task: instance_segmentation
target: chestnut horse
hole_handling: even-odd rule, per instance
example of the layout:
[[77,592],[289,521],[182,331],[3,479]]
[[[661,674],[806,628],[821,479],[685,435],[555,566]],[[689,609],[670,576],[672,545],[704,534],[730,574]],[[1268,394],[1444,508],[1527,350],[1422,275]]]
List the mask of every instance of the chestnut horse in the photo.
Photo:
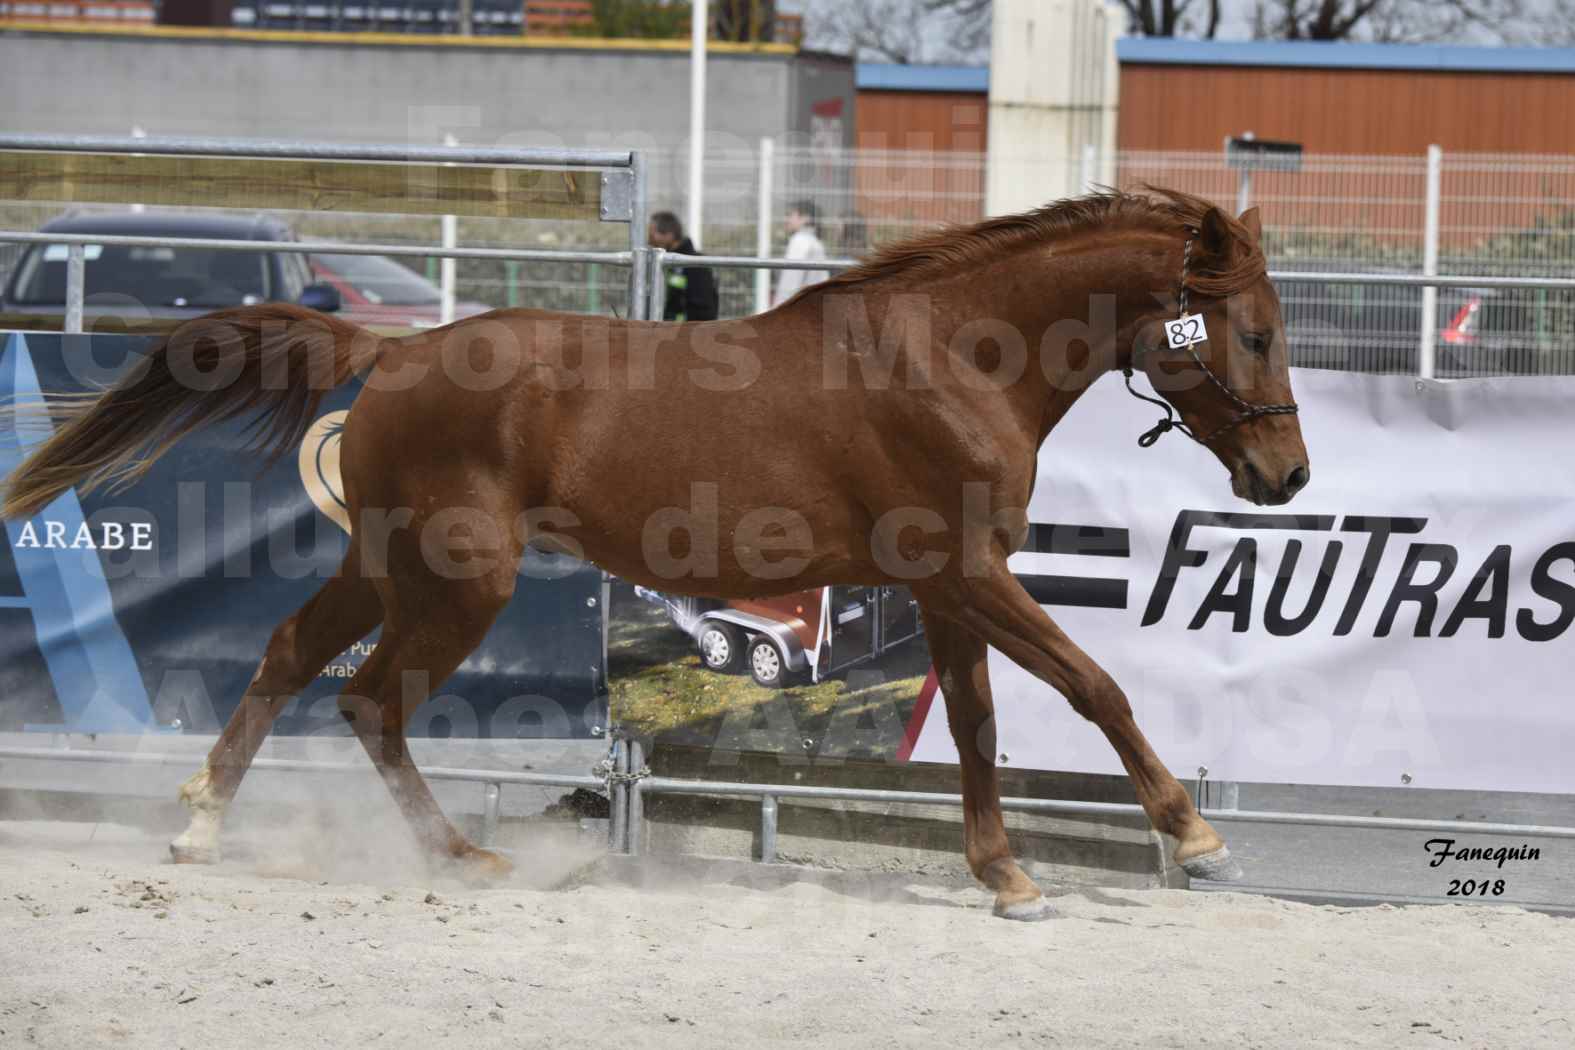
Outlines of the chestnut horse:
[[[1196,197],[1154,190],[1093,195],[900,243],[759,317],[702,324],[623,322],[533,311],[499,311],[403,339],[380,338],[350,324],[284,305],[238,307],[187,323],[108,392],[59,407],[60,428],[8,480],[4,517],[33,515],[68,488],[131,479],[184,434],[223,418],[252,417],[262,446],[277,454],[295,447],[326,390],[360,372],[367,380],[344,425],[341,468],[353,535],[339,574],[274,631],[248,691],[203,766],[182,788],[192,824],[171,846],[176,861],[217,861],[221,819],[274,716],[335,656],[382,624],[381,639],[347,685],[340,706],[421,842],[468,874],[504,874],[510,863],[469,843],[441,812],[405,746],[404,723],[423,697],[403,693],[407,670],[435,689],[480,642],[511,595],[526,542],[582,556],[626,580],[668,591],[728,598],[777,594],[832,585],[906,583],[917,597],[960,758],[967,862],[1004,917],[1033,920],[1049,913],[1040,891],[1012,858],[1001,814],[987,648],[992,646],[1063,694],[1114,746],[1154,827],[1176,840],[1175,860],[1195,877],[1230,878],[1239,872],[1224,843],[1144,739],[1123,692],[1016,581],[1007,557],[1024,542],[1039,447],[1089,383],[1111,369],[1140,370],[1180,417],[1153,428],[1144,444],[1175,424],[1225,464],[1235,494],[1260,504],[1286,502],[1307,480],[1307,459],[1291,394],[1278,296],[1267,279],[1256,212],[1234,219]],[[1200,313],[1207,342],[1172,347],[1163,322]],[[652,528],[679,515],[687,530]]]

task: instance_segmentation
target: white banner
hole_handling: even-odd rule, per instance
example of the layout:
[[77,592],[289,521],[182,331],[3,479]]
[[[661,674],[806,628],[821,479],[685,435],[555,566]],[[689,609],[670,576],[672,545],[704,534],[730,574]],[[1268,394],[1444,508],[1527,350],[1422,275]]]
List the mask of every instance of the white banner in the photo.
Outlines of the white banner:
[[[1088,392],[1041,449],[1039,480],[1030,509],[1033,537],[1011,566],[1056,621],[1124,686],[1147,738],[1177,777],[1254,781],[1575,793],[1575,377],[1424,382],[1412,378],[1297,369],[1293,379],[1311,466],[1311,485],[1287,507],[1258,508],[1232,497],[1225,470],[1209,452],[1176,434],[1143,451],[1134,442],[1154,414],[1111,378]],[[1105,737],[1050,688],[991,651],[1000,750],[1007,766],[1106,773],[1123,772]],[[939,697],[914,712],[912,760],[956,762]]]

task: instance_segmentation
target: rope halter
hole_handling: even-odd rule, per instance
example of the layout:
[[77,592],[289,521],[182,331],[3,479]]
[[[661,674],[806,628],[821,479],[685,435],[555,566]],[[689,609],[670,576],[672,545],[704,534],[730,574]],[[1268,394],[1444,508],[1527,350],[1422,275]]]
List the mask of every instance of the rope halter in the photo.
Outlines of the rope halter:
[[[1298,413],[1297,403],[1258,404],[1247,401],[1231,390],[1198,354],[1191,342],[1184,349],[1211,383],[1237,408],[1236,415],[1220,426],[1200,437],[1183,421],[1169,402],[1138,392],[1133,385],[1134,366],[1142,350],[1134,347],[1131,362],[1123,368],[1126,387],[1134,397],[1164,409],[1165,417],[1138,437],[1139,447],[1150,448],[1166,432],[1176,430],[1206,446],[1222,434],[1261,416]],[[1178,293],[1179,315],[1184,318],[1188,312],[1188,294],[1187,279],[1193,242],[1198,232],[1195,228],[1187,227]]]

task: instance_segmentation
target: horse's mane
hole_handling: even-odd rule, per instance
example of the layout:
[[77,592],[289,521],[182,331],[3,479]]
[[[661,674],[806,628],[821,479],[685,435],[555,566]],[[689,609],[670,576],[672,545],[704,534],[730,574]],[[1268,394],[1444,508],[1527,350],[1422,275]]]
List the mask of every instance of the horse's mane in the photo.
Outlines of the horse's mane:
[[[1100,228],[1144,228],[1176,231],[1197,230],[1213,204],[1207,200],[1175,190],[1144,185],[1139,193],[1107,191],[1056,201],[1032,211],[987,219],[973,224],[950,225],[876,249],[857,266],[832,277],[826,285],[847,285],[899,275],[922,276],[983,261],[987,256],[1060,236]],[[1237,248],[1214,258],[1195,258],[1186,283],[1197,294],[1215,297],[1234,295],[1259,280],[1267,270],[1264,254],[1244,227],[1223,211],[1226,227]]]

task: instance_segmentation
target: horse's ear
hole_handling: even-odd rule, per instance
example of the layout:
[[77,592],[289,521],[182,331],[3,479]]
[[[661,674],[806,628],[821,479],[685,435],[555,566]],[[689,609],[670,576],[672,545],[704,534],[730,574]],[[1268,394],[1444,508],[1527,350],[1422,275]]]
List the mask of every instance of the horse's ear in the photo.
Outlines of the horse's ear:
[[1261,242],[1262,236],[1262,229],[1259,208],[1255,206],[1244,211],[1240,217],[1239,221],[1249,234],[1255,243]]
[[1199,242],[1206,255],[1217,258],[1230,255],[1234,240],[1230,228],[1230,219],[1217,207],[1210,207],[1204,214],[1199,226]]

